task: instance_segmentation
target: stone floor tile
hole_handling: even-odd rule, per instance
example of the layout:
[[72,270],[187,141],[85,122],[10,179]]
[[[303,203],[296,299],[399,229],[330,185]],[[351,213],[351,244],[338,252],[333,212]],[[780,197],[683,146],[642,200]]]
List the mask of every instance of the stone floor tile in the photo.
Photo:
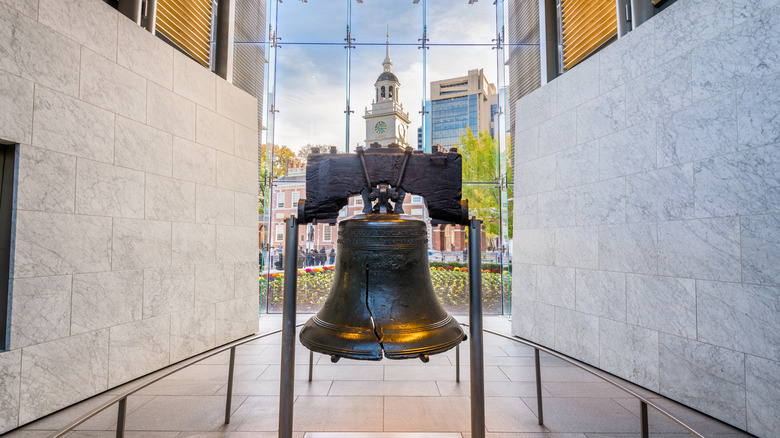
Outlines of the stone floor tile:
[[225,429],[230,431],[247,432],[273,432],[278,431],[279,411],[279,396],[249,396],[237,408],[231,416],[231,422]]
[[[656,404],[702,435],[709,436],[719,434],[725,434],[744,433],[737,429],[694,410],[662,398],[651,398],[650,401]],[[648,423],[651,429],[661,432],[668,433],[684,433],[684,429],[675,422],[651,407],[648,407]],[[640,415],[640,401],[635,398],[614,398],[614,400],[636,415]]]
[[[127,430],[144,431],[215,431],[220,429],[224,423],[226,400],[224,396],[157,396],[140,408],[127,416]],[[237,408],[245,400],[246,396],[234,396],[231,406],[234,413]]]
[[[611,399],[607,398],[594,399],[585,397],[581,398],[555,398],[551,397],[543,400],[544,418],[544,425],[549,431],[580,433],[640,433],[640,418]],[[536,398],[527,397],[522,399],[535,415],[538,408]]]
[[299,396],[294,403],[294,421],[293,430],[304,431],[383,431],[382,418],[383,398],[379,397]]
[[[485,393],[486,397],[528,397],[536,395],[536,386],[534,382],[489,382],[485,381]],[[470,396],[470,383],[466,381],[460,383],[447,381],[436,381],[441,396],[446,397]],[[543,397],[551,395],[543,386],[542,391]]]
[[470,405],[468,397],[385,397],[384,410],[384,430],[402,432],[460,432],[470,430]]
[[185,380],[165,378],[144,388],[137,392],[138,395],[215,395],[219,389],[227,384],[227,378],[218,381],[198,380]]
[[538,418],[527,406],[520,397],[488,397],[485,401],[485,421],[486,429],[491,432],[544,432],[546,429],[538,424]]
[[[277,380],[256,380],[254,381],[235,381],[233,388],[233,395],[269,395],[278,396],[280,392],[280,382]],[[294,395],[328,395],[330,389],[333,381],[327,380],[318,380],[310,382],[296,380],[294,386]],[[218,395],[226,395],[227,391],[227,385],[223,385],[216,393]]]
[[[377,367],[362,365],[343,365],[339,367],[314,367],[312,380],[383,380],[383,367]],[[257,380],[274,380],[278,382],[280,378],[280,366],[271,365]],[[294,376],[296,380],[308,380],[308,365],[295,365]]]
[[428,432],[424,433],[386,432],[354,432],[350,433],[344,432],[311,432],[306,434],[304,438],[462,438],[461,433],[432,433]]
[[430,381],[334,381],[327,395],[332,396],[439,396],[440,394],[435,382]]
[[542,384],[552,397],[601,397],[625,397],[629,394],[608,382],[547,382]]
[[[551,382],[600,382],[601,380],[587,372],[572,366],[566,367],[546,367],[541,370],[542,383]],[[523,367],[501,366],[499,368],[513,381],[535,381],[535,367]]]
[[[406,367],[386,367],[384,371],[384,380],[405,380],[426,381],[424,380],[437,381],[456,380],[455,369],[451,366],[431,366],[428,364],[412,365]],[[492,366],[484,366],[484,377],[485,381],[509,381],[509,378],[501,371],[500,367]],[[469,381],[470,369],[466,366],[461,366],[460,375],[461,382]]]
[[[229,365],[209,365],[195,364],[170,375],[165,379],[178,380],[197,380],[222,381],[227,382],[229,371]],[[268,365],[240,365],[236,364],[234,370],[234,380],[255,380],[264,372]]]

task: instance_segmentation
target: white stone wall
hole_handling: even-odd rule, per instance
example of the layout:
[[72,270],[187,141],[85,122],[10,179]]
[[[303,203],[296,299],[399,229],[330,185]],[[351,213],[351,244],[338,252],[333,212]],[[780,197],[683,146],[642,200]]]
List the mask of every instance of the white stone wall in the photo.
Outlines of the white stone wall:
[[19,144],[11,278],[11,350],[0,353],[0,432],[7,431],[102,391],[205,350],[257,331],[258,315],[257,260],[257,101],[142,29],[99,0],[0,0],[0,140]]
[[513,333],[553,348],[656,391],[759,436],[775,436],[780,427],[780,266],[780,12],[777,0],[679,0],[663,12],[565,74],[517,102],[515,166]]

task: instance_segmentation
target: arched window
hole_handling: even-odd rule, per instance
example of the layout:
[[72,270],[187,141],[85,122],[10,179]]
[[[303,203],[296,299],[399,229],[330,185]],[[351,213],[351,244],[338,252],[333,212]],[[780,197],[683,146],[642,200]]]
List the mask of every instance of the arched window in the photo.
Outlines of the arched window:
[[393,86],[389,86],[389,92],[388,96],[392,101],[393,97]]
[[385,88],[383,85],[381,88],[380,96],[383,100],[385,97]]

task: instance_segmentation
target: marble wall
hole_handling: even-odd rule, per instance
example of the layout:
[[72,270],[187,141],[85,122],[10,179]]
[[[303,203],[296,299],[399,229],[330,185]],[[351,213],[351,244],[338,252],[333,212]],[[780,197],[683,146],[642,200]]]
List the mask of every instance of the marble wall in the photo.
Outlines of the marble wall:
[[257,277],[257,105],[254,99],[148,33],[99,0],[0,0],[0,141],[17,144],[17,174],[11,274],[10,351],[0,351],[0,433],[182,359],[257,331],[258,316]]
[[780,428],[780,227],[780,39],[780,2],[776,0],[679,0],[664,11],[566,73],[516,103],[513,319],[513,333],[578,358],[760,436],[774,436]]

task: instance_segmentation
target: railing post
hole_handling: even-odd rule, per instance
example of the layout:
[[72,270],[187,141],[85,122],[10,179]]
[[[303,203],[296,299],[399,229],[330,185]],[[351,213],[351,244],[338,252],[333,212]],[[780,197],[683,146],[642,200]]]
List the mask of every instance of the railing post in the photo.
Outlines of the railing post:
[[641,407],[641,438],[649,438],[649,431],[648,410],[648,406],[646,402],[640,399]]
[[312,382],[313,372],[313,350],[309,350],[309,361],[308,380],[310,382]]
[[285,246],[284,287],[282,333],[280,388],[279,423],[279,438],[291,438],[293,426],[293,406],[296,322],[297,252],[298,240],[298,221],[294,215],[285,219],[286,234],[285,239]]
[[229,424],[230,422],[231,409],[233,386],[234,375],[235,355],[236,348],[235,346],[230,349],[230,356],[229,369],[226,401],[225,418],[224,424]]
[[534,352],[535,373],[536,379],[537,404],[538,412],[538,424],[543,426],[543,409],[542,392],[541,377],[540,356],[539,349],[535,347]]
[[118,406],[117,422],[116,433],[116,438],[124,438],[125,427],[126,411],[126,406],[127,398],[125,397],[119,401]]
[[481,220],[471,217],[469,227],[469,275],[470,297],[470,321],[469,325],[470,349],[471,404],[471,438],[485,438],[485,410],[483,344],[482,309],[481,276]]
[[460,344],[456,345],[456,382],[460,383],[460,354],[459,345]]

